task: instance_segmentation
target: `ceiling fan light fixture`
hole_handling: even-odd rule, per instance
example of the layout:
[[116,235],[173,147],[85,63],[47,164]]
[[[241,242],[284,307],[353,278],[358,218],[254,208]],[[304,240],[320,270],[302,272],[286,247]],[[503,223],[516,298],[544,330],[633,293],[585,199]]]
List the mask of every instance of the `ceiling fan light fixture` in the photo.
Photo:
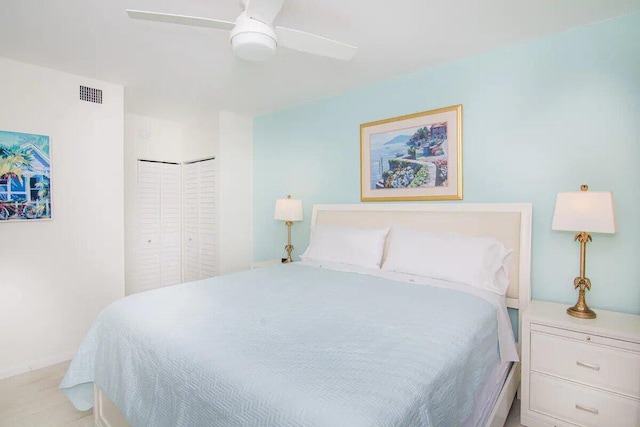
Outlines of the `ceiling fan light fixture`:
[[241,33],[235,34],[231,37],[231,43],[234,54],[240,58],[249,61],[264,61],[272,57],[275,53],[277,46],[276,40],[266,34],[258,32],[245,32]]
[[285,0],[242,0],[243,11],[236,19],[234,23],[230,21],[157,12],[153,12],[127,9],[126,11],[130,18],[151,21],[224,30],[230,30],[230,44],[235,55],[242,59],[249,61],[265,61],[272,57],[277,49],[281,47],[339,60],[347,61],[351,60],[356,52],[357,47],[310,33],[289,28],[272,25],[280,11]]
[[230,34],[230,40],[234,54],[240,58],[249,61],[265,61],[273,56],[277,47],[277,39],[274,30],[268,25],[255,19],[250,18],[245,11],[236,20],[235,25]]

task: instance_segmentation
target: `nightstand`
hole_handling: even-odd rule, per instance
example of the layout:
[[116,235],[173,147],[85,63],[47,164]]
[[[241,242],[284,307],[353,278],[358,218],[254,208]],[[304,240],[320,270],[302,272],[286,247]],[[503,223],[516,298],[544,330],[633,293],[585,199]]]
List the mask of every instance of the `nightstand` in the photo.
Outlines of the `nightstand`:
[[544,426],[590,426],[635,427],[640,426],[640,316],[597,310],[597,318],[589,320],[572,317],[567,314],[565,305],[540,301],[531,301],[523,316],[521,407],[521,424],[531,427]]

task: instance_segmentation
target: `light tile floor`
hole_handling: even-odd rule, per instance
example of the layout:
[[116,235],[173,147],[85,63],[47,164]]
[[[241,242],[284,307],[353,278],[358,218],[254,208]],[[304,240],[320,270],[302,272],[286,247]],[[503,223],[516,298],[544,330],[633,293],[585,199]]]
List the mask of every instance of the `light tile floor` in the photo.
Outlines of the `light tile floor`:
[[512,405],[511,409],[504,427],[523,427],[520,423],[520,400],[516,399]]
[[0,427],[54,427],[69,426],[77,427],[94,426],[92,411],[81,412],[76,410],[58,388],[62,378],[70,362],[66,362],[5,379],[0,380]]
[[[58,389],[59,384],[63,377],[70,362],[66,362],[5,379],[0,380],[0,426],[5,427],[89,427],[94,425],[92,411],[81,412],[76,410],[62,393]],[[515,400],[506,423],[505,427],[520,427],[519,401]]]

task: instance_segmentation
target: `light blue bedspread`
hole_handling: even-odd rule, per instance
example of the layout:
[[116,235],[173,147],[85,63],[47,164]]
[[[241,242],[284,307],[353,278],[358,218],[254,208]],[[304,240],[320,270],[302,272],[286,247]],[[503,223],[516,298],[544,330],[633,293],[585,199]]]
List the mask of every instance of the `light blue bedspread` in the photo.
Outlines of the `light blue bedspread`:
[[79,410],[92,406],[92,382],[105,391],[133,426],[427,426],[442,427],[463,425],[473,408],[473,396],[499,361],[496,309],[482,298],[447,289],[393,281],[383,278],[292,264],[238,273],[138,294],[119,300],[103,310],[88,333],[60,386]]

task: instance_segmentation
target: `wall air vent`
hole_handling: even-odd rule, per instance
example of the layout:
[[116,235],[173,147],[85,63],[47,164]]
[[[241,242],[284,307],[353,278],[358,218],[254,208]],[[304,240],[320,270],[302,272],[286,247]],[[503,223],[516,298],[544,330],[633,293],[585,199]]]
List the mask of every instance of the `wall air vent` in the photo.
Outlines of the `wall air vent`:
[[102,104],[102,90],[88,87],[84,86],[80,86],[80,99],[85,101]]

